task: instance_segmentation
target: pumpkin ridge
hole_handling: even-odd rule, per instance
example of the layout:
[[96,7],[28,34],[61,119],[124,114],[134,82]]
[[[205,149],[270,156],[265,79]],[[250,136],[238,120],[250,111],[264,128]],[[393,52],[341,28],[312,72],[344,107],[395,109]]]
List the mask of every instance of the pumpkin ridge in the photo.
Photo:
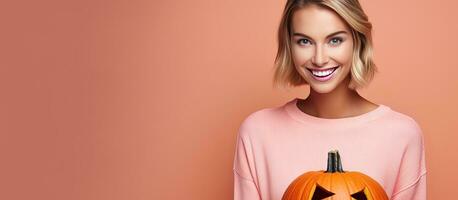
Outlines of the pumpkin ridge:
[[356,177],[360,179],[360,181],[364,183],[365,186],[366,184],[366,187],[370,187],[370,189],[366,191],[371,194],[370,195],[370,196],[376,199],[378,199],[378,197],[373,194],[371,190],[372,190],[374,186],[373,183],[372,183],[367,184],[369,183],[365,180],[368,178],[364,177],[367,175],[360,173],[358,173]]
[[[380,185],[376,180],[369,178],[367,178],[366,181],[368,181],[371,187],[371,190],[368,191],[372,193],[370,194],[374,194],[370,191],[372,191],[372,188],[376,188],[377,190],[382,189],[380,190],[384,190],[383,186]],[[385,193],[379,193],[375,194],[377,195],[377,200],[380,196],[381,199],[388,199],[387,194]],[[364,176],[369,177],[369,176],[365,174],[361,174]],[[375,196],[374,197],[375,199]]]
[[328,173],[324,172],[322,174],[317,181],[317,183],[320,183],[320,185],[330,191],[332,191],[332,182],[331,184],[332,178],[332,173]]
[[349,182],[347,178],[346,179],[346,174],[343,174],[339,173],[339,175],[344,181],[344,183],[346,187],[346,189],[348,196],[350,196],[352,192],[350,191],[350,187],[348,185]]
[[313,174],[313,172],[307,172],[296,178],[293,182],[293,186],[287,188],[289,195],[288,194],[287,199],[290,199],[290,196],[294,197],[298,192],[299,188],[301,187],[303,183],[307,183],[308,180],[306,179],[300,178],[303,176],[309,174]]
[[[307,196],[309,197],[305,197],[309,200],[313,197],[314,191],[315,193],[317,183],[320,177],[320,173],[313,174],[316,175],[312,177],[308,180],[310,180],[307,184],[306,186],[310,186],[308,185],[312,184],[312,190],[311,190],[305,194],[309,195]],[[300,197],[303,198],[303,197],[302,193]]]
[[302,178],[306,180],[305,181],[301,188],[299,188],[299,194],[298,196],[302,198],[304,194],[304,191],[309,188],[307,187],[311,184],[309,183],[313,183],[316,177],[318,177],[319,174],[317,173],[312,173],[308,179]]
[[319,173],[312,171],[304,173],[298,177],[293,181],[292,185],[288,186],[288,187],[285,193],[287,193],[288,194],[281,199],[291,199],[299,194],[302,195],[303,190],[306,188],[307,188],[307,182],[308,184],[311,180],[311,177],[313,177],[319,174]]

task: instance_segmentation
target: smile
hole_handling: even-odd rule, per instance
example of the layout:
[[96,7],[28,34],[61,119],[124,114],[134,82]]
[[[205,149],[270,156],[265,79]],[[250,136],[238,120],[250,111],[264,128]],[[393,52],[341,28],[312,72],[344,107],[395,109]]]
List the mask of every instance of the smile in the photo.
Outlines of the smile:
[[326,81],[332,78],[332,76],[334,73],[340,66],[338,66],[325,70],[311,70],[313,69],[306,68],[312,75],[316,80],[321,81]]

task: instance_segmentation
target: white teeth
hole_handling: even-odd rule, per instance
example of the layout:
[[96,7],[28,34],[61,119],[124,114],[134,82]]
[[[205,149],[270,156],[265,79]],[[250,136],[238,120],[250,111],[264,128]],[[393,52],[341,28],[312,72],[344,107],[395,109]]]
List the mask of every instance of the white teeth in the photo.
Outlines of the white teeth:
[[330,73],[334,70],[332,69],[324,71],[313,71],[312,69],[312,73],[315,75],[320,76],[326,76],[330,74],[332,74]]

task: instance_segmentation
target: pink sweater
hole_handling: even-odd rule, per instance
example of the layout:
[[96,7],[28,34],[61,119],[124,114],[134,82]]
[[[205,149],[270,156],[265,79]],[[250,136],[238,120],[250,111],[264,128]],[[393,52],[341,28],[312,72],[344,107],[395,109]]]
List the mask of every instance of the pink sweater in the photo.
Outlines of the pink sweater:
[[376,109],[359,116],[335,119],[318,118],[303,112],[296,106],[297,97],[278,107],[261,109],[251,114],[244,119],[238,131],[233,167],[234,177],[234,200],[280,200],[289,185],[295,178],[308,171],[326,170],[328,151],[334,149],[338,150],[342,161],[343,171],[358,171],[369,176],[381,185],[391,200],[426,200],[426,176],[425,155],[422,130],[413,118],[393,110],[389,107],[382,104]]

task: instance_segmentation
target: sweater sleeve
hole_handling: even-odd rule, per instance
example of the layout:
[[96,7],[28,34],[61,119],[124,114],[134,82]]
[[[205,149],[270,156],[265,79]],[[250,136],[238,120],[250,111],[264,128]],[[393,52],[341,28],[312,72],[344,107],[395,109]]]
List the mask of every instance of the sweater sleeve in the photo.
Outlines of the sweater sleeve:
[[409,134],[410,139],[404,152],[401,163],[397,179],[391,200],[427,200],[426,191],[426,176],[425,151],[423,139],[423,134],[421,129],[417,123],[414,120],[412,124],[413,130],[413,134]]
[[256,185],[253,181],[253,180],[242,177],[236,170],[232,170],[234,171],[234,200],[261,200]]
[[261,200],[259,192],[258,186],[254,180],[252,172],[254,168],[251,145],[248,139],[244,139],[247,133],[246,123],[242,123],[242,124],[237,135],[237,139],[236,143],[234,160],[233,164],[234,184],[234,200]]

